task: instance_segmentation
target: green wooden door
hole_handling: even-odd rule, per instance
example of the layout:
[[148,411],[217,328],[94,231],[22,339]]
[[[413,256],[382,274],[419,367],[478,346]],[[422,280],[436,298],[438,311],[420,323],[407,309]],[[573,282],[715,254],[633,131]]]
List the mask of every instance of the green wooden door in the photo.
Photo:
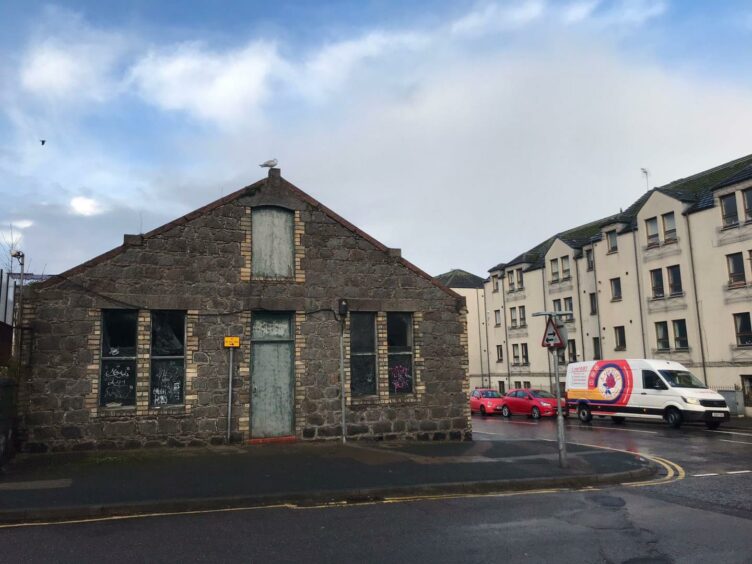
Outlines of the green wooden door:
[[293,435],[294,402],[293,397],[293,358],[292,315],[288,313],[257,312],[252,315],[251,402],[251,434],[253,438],[261,438]]

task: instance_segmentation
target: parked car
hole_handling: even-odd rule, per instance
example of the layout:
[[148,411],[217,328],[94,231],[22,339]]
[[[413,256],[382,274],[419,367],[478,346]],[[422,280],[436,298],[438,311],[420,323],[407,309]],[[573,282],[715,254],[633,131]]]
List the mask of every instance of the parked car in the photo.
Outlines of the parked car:
[[566,385],[569,410],[575,411],[583,423],[589,422],[594,415],[611,416],[614,423],[621,424],[627,417],[664,420],[671,426],[678,429],[684,421],[704,422],[709,429],[717,429],[721,423],[730,420],[730,411],[722,395],[710,389],[682,365],[673,361],[649,359],[618,359],[572,363],[567,366]]
[[17,420],[15,406],[15,385],[13,381],[6,378],[0,379],[0,464],[6,461],[12,454],[14,450],[16,425]]
[[[503,399],[502,403],[501,412],[503,416],[508,417],[512,415],[528,415],[535,419],[545,416],[556,416],[557,412],[556,405],[556,399],[554,395],[547,391],[538,389],[515,389],[509,391]],[[567,416],[565,399],[561,398],[561,403],[563,411],[563,415]]]
[[504,397],[496,389],[481,388],[473,390],[470,396],[470,409],[471,413],[478,412],[483,416],[495,413],[501,413],[502,409],[502,404]]

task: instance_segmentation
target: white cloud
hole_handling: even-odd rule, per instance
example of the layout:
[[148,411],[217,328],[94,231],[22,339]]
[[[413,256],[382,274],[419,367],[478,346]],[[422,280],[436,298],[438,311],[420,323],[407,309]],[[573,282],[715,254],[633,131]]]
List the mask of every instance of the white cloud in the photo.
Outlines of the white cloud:
[[562,20],[568,24],[572,24],[580,22],[589,18],[602,1],[600,0],[586,0],[574,2],[564,7],[562,11]]
[[543,16],[546,10],[546,4],[541,0],[527,0],[519,3],[507,4],[491,3],[475,10],[453,22],[450,28],[452,33],[460,35],[479,35],[519,28],[524,26]]
[[72,212],[77,215],[90,216],[101,214],[105,209],[103,205],[95,199],[81,196],[78,196],[71,199],[69,204]]
[[664,14],[667,10],[668,6],[665,0],[621,0],[610,10],[602,15],[601,23],[607,25],[641,25],[650,20],[658,17]]
[[32,226],[33,226],[34,222],[30,220],[12,220],[8,222],[13,228],[22,229],[20,230],[26,229]]
[[153,51],[136,63],[130,74],[130,79],[145,100],[163,109],[184,111],[197,117],[226,125],[255,116],[270,92],[269,78],[276,72],[283,72],[284,63],[278,55],[274,44],[263,41],[253,41],[243,48],[222,53],[210,52],[198,43],[182,44],[173,49]]

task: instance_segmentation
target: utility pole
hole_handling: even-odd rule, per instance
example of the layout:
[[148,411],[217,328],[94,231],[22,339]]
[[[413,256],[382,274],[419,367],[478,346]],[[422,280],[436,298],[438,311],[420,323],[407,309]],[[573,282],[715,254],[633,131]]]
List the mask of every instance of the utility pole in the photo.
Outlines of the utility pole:
[[17,249],[11,252],[11,259],[15,258],[18,260],[20,267],[20,282],[18,296],[18,304],[15,303],[15,295],[14,298],[14,309],[18,312],[15,325],[16,353],[16,358],[20,368],[21,358],[21,342],[22,336],[21,325],[23,317],[23,312],[22,308],[23,304],[23,296],[25,265],[25,254],[21,251]]

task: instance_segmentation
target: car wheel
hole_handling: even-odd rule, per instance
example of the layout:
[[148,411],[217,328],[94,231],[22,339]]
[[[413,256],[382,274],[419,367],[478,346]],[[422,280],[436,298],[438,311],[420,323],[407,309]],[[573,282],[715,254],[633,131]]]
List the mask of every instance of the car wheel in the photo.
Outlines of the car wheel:
[[579,406],[577,412],[579,420],[584,423],[589,423],[592,419],[592,414],[588,406],[583,404]]
[[706,422],[706,427],[711,430],[715,430],[719,428],[720,426],[720,422]]
[[673,407],[667,409],[665,417],[667,422],[671,427],[676,429],[680,427],[682,423],[682,416],[680,411]]
[[620,416],[612,416],[612,421],[616,424],[622,424],[625,422],[625,418]]
[[481,416],[485,417],[487,414],[485,408],[485,406],[481,405],[480,408],[480,412]]
[[503,405],[502,410],[501,412],[503,417],[510,417],[511,415],[511,413],[507,405]]
[[534,419],[539,419],[540,417],[540,411],[538,407],[533,406],[531,410],[531,417]]

